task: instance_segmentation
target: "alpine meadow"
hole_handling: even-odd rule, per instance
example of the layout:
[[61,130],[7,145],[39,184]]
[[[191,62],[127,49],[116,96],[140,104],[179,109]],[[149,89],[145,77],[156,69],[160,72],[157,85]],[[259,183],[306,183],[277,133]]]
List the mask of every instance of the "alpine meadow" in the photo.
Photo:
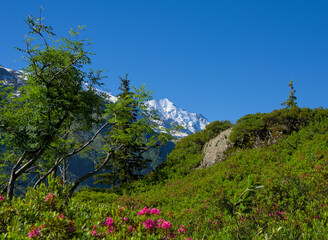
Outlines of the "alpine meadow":
[[[28,31],[23,47],[16,48],[23,56],[27,66],[22,70],[23,84],[8,85],[4,78],[0,85],[0,192],[0,239],[180,239],[187,240],[216,239],[247,239],[251,240],[288,239],[328,239],[328,108],[299,108],[297,101],[297,81],[291,80],[286,88],[291,92],[281,103],[282,108],[266,113],[247,114],[234,123],[227,120],[217,120],[203,126],[203,130],[182,137],[176,134],[187,126],[177,124],[165,125],[155,109],[148,109],[152,94],[145,86],[132,87],[128,75],[120,77],[119,94],[113,98],[98,89],[103,85],[104,71],[91,69],[90,40],[80,40],[85,27],[80,26],[75,30],[71,29],[67,37],[57,36],[52,27],[45,24],[43,19],[30,16],[26,20]],[[85,173],[73,176],[69,166],[76,160],[80,166],[89,163]],[[91,179],[102,187],[84,184]]]

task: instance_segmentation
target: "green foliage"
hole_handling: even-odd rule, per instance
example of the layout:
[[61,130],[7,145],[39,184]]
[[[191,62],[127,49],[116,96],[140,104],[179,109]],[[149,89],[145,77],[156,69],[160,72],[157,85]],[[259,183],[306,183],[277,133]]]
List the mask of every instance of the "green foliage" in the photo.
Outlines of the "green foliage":
[[[153,148],[165,143],[171,139],[170,131],[166,129],[159,129],[158,118],[154,112],[148,112],[146,102],[152,97],[145,87],[130,89],[128,78],[121,79],[122,83],[120,88],[122,92],[117,101],[108,103],[104,109],[106,100],[103,95],[96,91],[95,86],[100,85],[101,71],[85,71],[87,65],[91,64],[90,53],[85,50],[86,46],[91,45],[89,41],[78,39],[82,26],[75,31],[71,29],[69,38],[56,37],[51,27],[43,24],[42,19],[36,19],[32,16],[26,19],[31,33],[25,40],[26,50],[17,49],[26,54],[25,59],[28,64],[23,74],[27,79],[26,84],[15,92],[8,93],[7,89],[1,87],[0,98],[0,143],[5,144],[6,150],[3,154],[3,161],[10,170],[10,176],[4,178],[8,183],[3,192],[7,191],[7,196],[12,198],[17,180],[23,180],[30,173],[38,177],[37,181],[32,183],[35,187],[50,174],[56,176],[57,169],[63,163],[63,178],[66,183],[67,159],[85,150],[97,137],[102,130],[106,129],[108,134],[104,142],[100,142],[103,151],[99,152],[100,158],[94,159],[96,169],[89,169],[87,173],[77,179],[67,195],[67,201],[79,184],[90,177],[98,173],[106,166],[110,172],[100,176],[100,182],[114,184],[136,180],[144,169],[148,167],[148,160],[144,158],[142,154]],[[85,139],[86,132],[96,129],[89,139]],[[160,131],[164,133],[155,133]]]
[[[325,239],[328,235],[328,200],[327,196],[328,178],[328,109],[317,109],[297,108],[291,81],[292,92],[286,108],[266,114],[249,114],[239,120],[233,130],[231,138],[235,146],[225,160],[207,169],[195,169],[203,157],[201,153],[204,143],[232,125],[229,121],[214,122],[207,126],[205,130],[180,140],[166,162],[160,165],[158,169],[141,180],[126,183],[119,187],[117,192],[95,189],[85,189],[76,194],[67,205],[62,205],[71,189],[60,180],[49,177],[46,185],[42,184],[36,189],[29,189],[24,198],[16,197],[10,199],[0,195],[0,239],[229,239]],[[50,46],[45,42],[44,48],[27,46],[31,60],[29,80],[31,84],[20,89],[20,95],[14,94],[4,88],[0,89],[0,118],[1,138],[9,147],[4,155],[11,164],[15,164],[11,175],[23,164],[29,164],[28,159],[34,159],[28,168],[33,167],[41,172],[40,167],[66,151],[72,146],[73,138],[61,138],[80,120],[86,119],[86,123],[79,123],[78,128],[87,129],[95,124],[99,119],[89,115],[93,110],[83,112],[82,104],[76,111],[71,109],[71,101],[79,100],[71,92],[79,94],[84,80],[78,77],[81,70],[80,65],[73,67],[72,59],[83,65],[88,59]],[[145,88],[130,90],[126,77],[122,83],[123,94],[116,103],[109,104],[106,111],[110,122],[114,127],[110,129],[104,150],[111,156],[113,151],[126,162],[130,147],[139,153],[139,147],[146,148],[169,138],[169,134],[150,135],[149,141],[145,143],[145,137],[157,127],[151,120],[153,115],[147,112],[145,102],[150,97]],[[46,33],[53,37],[52,29],[30,17],[28,21],[34,34]],[[49,60],[57,70],[64,68],[63,75],[57,80],[56,69],[45,65]],[[10,107],[21,114],[12,112],[17,119],[10,119]],[[22,139],[21,146],[15,136],[21,134],[28,139]],[[69,81],[62,90],[57,81]],[[136,111],[144,117],[134,118]],[[29,105],[35,113],[24,108]],[[69,45],[69,40],[60,39]],[[52,84],[58,86],[52,91]],[[79,32],[70,31],[74,36]],[[64,97],[61,103],[59,94]],[[54,99],[54,105],[48,101]]]
[[166,179],[171,178],[185,176],[196,168],[200,163],[202,159],[202,149],[204,144],[211,139],[223,131],[231,127],[233,125],[228,121],[215,121],[207,125],[205,129],[200,132],[187,136],[181,139],[177,142],[175,147],[168,157],[166,162],[162,163],[155,171],[151,173],[148,179],[150,181],[162,181]]
[[95,91],[94,86],[99,85],[101,71],[90,70],[89,72],[83,71],[90,62],[89,53],[85,49],[89,42],[77,39],[80,31],[71,31],[70,38],[56,37],[51,27],[43,24],[42,19],[36,19],[31,15],[27,20],[30,35],[25,38],[26,49],[17,49],[25,54],[27,66],[24,70],[24,75],[27,79],[27,84],[19,88],[17,92],[12,92],[3,97],[6,92],[1,89],[0,128],[1,143],[6,145],[6,152],[12,157],[5,159],[8,165],[13,166],[7,187],[8,191],[7,196],[12,197],[15,182],[18,178],[29,171],[37,172],[39,174],[43,174],[54,164],[55,160],[65,155],[73,148],[79,145],[79,142],[75,142],[73,132],[89,130],[102,119],[103,107],[103,98]]
[[235,147],[252,147],[257,138],[264,139],[265,139],[267,134],[264,121],[263,120],[263,115],[265,114],[258,113],[256,114],[250,114],[245,116],[237,121],[237,124],[233,129],[230,139],[233,143]]
[[[165,141],[159,141],[164,134],[157,134],[153,131],[159,130],[157,125],[153,120],[158,118],[154,115],[147,112],[147,106],[143,104],[150,99],[150,93],[143,90],[134,89],[134,91],[130,91],[130,85],[126,75],[124,79],[120,78],[121,82],[119,98],[115,103],[108,104],[107,112],[113,116],[118,123],[112,127],[105,138],[105,144],[108,146],[121,146],[120,149],[116,150],[111,160],[106,166],[105,168],[107,172],[95,176],[96,182],[110,185],[114,185],[129,182],[137,179],[142,175],[142,171],[148,168],[149,163],[151,160],[144,158],[143,154],[153,148],[166,143],[165,138],[161,139]],[[168,135],[164,136],[169,139]]]
[[[317,108],[308,123],[276,143],[269,146],[247,149],[240,149],[229,156],[226,160],[207,169],[194,170],[183,176],[173,175],[159,182],[145,180],[133,182],[119,194],[110,193],[106,190],[86,189],[76,194],[68,206],[58,207],[62,196],[53,186],[48,192],[43,184],[37,191],[32,190],[24,199],[17,198],[12,201],[1,201],[1,221],[2,237],[13,239],[25,236],[35,228],[40,228],[43,237],[53,234],[53,238],[80,239],[97,239],[101,235],[106,239],[137,239],[163,239],[163,235],[174,234],[176,239],[324,239],[328,234],[327,222],[328,212],[327,188],[328,170],[327,160],[328,152],[328,138],[327,129],[328,123],[327,110]],[[169,221],[172,227],[169,231],[162,228],[147,229],[144,223],[150,219],[154,221],[160,218]],[[161,215],[137,215],[145,207],[158,209]],[[113,221],[113,231],[105,234],[108,229],[104,223],[109,216]],[[44,199],[51,192],[56,194],[55,204],[50,204]],[[61,213],[66,217],[64,221],[57,218]],[[68,231],[73,222],[75,231]]]
[[266,146],[276,143],[280,139],[300,130],[303,127],[305,127],[314,122],[319,123],[328,116],[328,110],[320,108],[316,109],[302,108],[295,107],[294,108],[275,110],[270,113],[260,113],[247,115],[237,121],[237,125],[233,129],[230,139],[236,148],[248,148]]
[[294,90],[293,81],[294,80],[291,80],[288,86],[291,88],[290,95],[289,93],[289,97],[286,101],[286,102],[280,104],[283,106],[285,106],[286,109],[291,109],[289,108],[295,107],[297,106],[296,99],[297,99],[295,95],[296,90]]

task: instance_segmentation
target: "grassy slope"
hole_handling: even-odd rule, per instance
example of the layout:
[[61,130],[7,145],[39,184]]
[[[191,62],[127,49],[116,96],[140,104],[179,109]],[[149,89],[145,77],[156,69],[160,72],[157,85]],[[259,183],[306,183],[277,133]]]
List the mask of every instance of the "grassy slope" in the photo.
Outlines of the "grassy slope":
[[[108,193],[89,190],[78,192],[67,209],[62,209],[53,207],[52,211],[60,211],[74,222],[76,231],[75,236],[88,239],[93,226],[109,216],[114,217],[116,231],[111,235],[107,235],[107,239],[122,239],[123,234],[128,239],[163,239],[163,230],[151,231],[143,227],[143,222],[146,218],[137,215],[138,211],[146,206],[160,209],[160,217],[172,223],[172,230],[176,235],[176,239],[265,239],[266,235],[272,239],[325,239],[328,235],[328,197],[328,110],[293,109],[289,111],[283,110],[261,115],[248,115],[239,122],[233,137],[239,147],[230,151],[230,155],[225,161],[210,168],[201,170],[194,169],[201,159],[200,150],[206,141],[230,125],[221,122],[210,126],[206,131],[189,137],[180,142],[164,164],[154,172],[142,180]],[[31,196],[21,203],[17,201],[12,209],[21,209],[15,218],[0,213],[2,219],[8,219],[7,225],[14,226],[10,233],[14,236],[24,233],[27,237],[27,232],[34,225],[48,224],[46,219],[52,219],[56,212],[43,211],[35,214],[28,209],[33,209]],[[243,204],[235,204],[248,185],[247,178],[254,175],[255,184],[261,184],[265,187],[255,190],[251,196],[244,195]],[[35,209],[46,209],[42,201],[48,190],[31,194],[39,199],[35,205]],[[274,132],[282,132],[284,138],[269,146],[266,144]],[[261,147],[252,148],[257,137],[260,136]],[[136,233],[127,233],[129,224],[137,229]],[[177,234],[178,229],[183,224],[187,233]],[[126,223],[121,220],[124,215],[129,219]],[[125,207],[123,212],[117,211],[121,206]],[[20,214],[22,220],[16,220]],[[63,232],[59,230],[57,236]],[[44,231],[51,229],[46,227]]]
[[[190,166],[195,166],[195,161],[188,161],[199,157],[199,152],[189,153],[189,159],[183,159],[187,162],[176,161],[176,165],[170,161],[154,174],[159,176],[149,176],[149,181],[145,180],[134,185],[134,190],[125,195],[117,202],[121,205],[139,208],[144,206],[157,207],[170,214],[170,219],[176,224],[183,223],[194,238],[198,239],[204,236],[237,238],[236,231],[238,221],[240,235],[247,239],[253,239],[261,231],[270,235],[278,228],[283,227],[275,236],[279,239],[287,239],[310,238],[326,236],[328,232],[326,229],[328,212],[326,207],[328,203],[327,197],[328,157],[328,131],[327,110],[319,114],[313,113],[310,120],[306,122],[306,127],[299,126],[300,131],[294,131],[285,140],[281,140],[275,145],[253,149],[240,149],[232,154],[227,160],[208,169],[202,170],[190,170]],[[255,175],[255,182],[263,184],[264,188],[257,191],[248,205],[253,209],[250,213],[243,214],[234,219],[232,213],[232,203],[235,194],[240,195],[245,189],[248,175]],[[178,155],[182,158],[187,155],[178,150],[172,152],[171,156]]]

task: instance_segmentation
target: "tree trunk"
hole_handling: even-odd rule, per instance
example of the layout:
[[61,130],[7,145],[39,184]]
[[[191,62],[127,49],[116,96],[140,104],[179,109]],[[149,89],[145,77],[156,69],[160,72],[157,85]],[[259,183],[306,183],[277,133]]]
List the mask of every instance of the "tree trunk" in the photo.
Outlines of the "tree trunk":
[[63,164],[63,184],[65,184],[67,180],[67,159],[64,159]]
[[25,158],[27,154],[27,152],[25,151],[18,160],[17,162],[14,166],[11,171],[10,178],[9,180],[6,188],[7,192],[7,198],[11,199],[13,196],[15,186],[15,182],[17,179],[19,175],[16,174],[16,171],[20,164],[22,163]]
[[17,178],[17,176],[14,171],[12,171],[10,177],[7,187],[7,198],[12,199],[14,191],[15,186],[15,182]]

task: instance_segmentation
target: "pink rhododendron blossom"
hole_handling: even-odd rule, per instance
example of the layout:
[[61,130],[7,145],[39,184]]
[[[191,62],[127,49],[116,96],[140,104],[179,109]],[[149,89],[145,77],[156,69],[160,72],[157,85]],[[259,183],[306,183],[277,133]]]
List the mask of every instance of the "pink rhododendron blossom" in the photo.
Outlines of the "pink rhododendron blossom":
[[151,209],[150,213],[154,215],[157,215],[155,214],[160,215],[160,213],[159,209],[154,208],[152,209]]
[[162,228],[166,229],[170,229],[172,226],[170,222],[168,221],[164,221],[162,224]]
[[158,219],[156,222],[157,225],[155,225],[159,228],[163,227],[162,226],[162,223],[166,221],[163,219]]
[[130,224],[129,228],[129,232],[132,232],[133,230],[133,228]]
[[28,237],[31,239],[35,237],[41,236],[40,229],[36,227],[37,228],[32,228],[28,234]]
[[93,236],[94,236],[98,234],[96,230],[91,230],[92,237]]
[[149,209],[146,207],[143,208],[143,209],[138,212],[138,215],[143,215],[149,213],[150,209]]
[[143,225],[144,225],[146,229],[153,229],[155,225],[154,221],[151,219],[146,220],[144,223],[143,221]]
[[106,226],[112,226],[114,222],[112,218],[111,217],[107,217],[107,218],[104,223]]
[[1,194],[0,197],[0,201],[4,201],[5,199]]

